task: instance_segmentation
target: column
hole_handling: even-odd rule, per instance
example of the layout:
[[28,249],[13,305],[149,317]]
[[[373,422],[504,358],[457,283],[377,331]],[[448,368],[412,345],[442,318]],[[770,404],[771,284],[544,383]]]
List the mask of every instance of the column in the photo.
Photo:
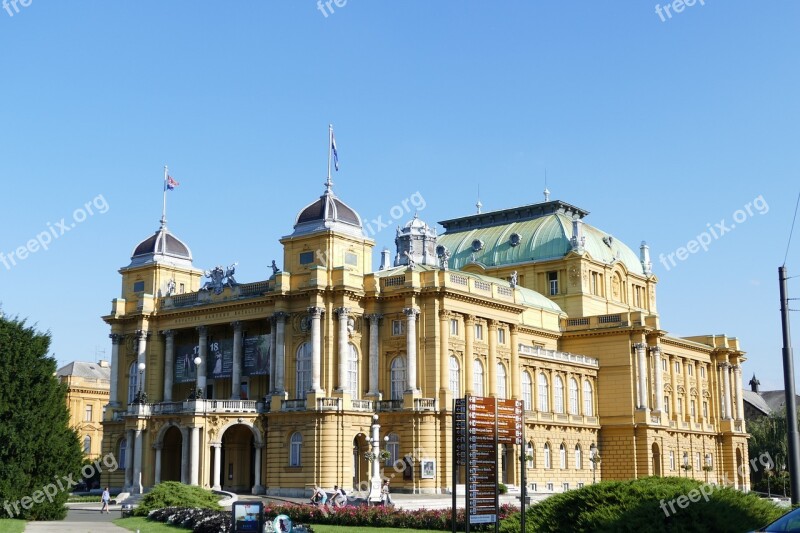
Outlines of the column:
[[440,322],[440,364],[440,390],[443,392],[449,390],[449,367],[450,363],[449,350],[449,322],[450,312],[446,310],[440,310],[439,314]]
[[348,362],[349,358],[348,351],[348,336],[347,325],[349,313],[349,309],[345,307],[341,307],[334,310],[338,317],[338,380],[339,386],[337,390],[344,392],[345,391],[351,392],[348,385]]
[[237,400],[241,399],[241,385],[242,363],[242,349],[243,345],[242,338],[242,321],[235,321],[231,324],[234,330],[233,345],[233,359],[231,383],[231,400]]
[[[490,320],[487,325],[488,343],[489,348],[488,357],[488,362],[489,396],[493,397],[497,396],[497,388],[498,383],[497,376],[497,332],[498,326],[496,320]],[[509,374],[507,371],[507,377]]]
[[120,360],[119,356],[120,346],[123,342],[125,336],[118,334],[109,334],[112,342],[112,352],[110,374],[110,387],[109,406],[119,406],[120,404],[118,397],[118,380]]
[[255,483],[251,490],[252,494],[259,494],[263,491],[263,487],[261,483],[261,466],[262,452],[263,444],[259,445],[257,442],[255,445],[254,469],[255,477],[254,475]]
[[671,395],[671,418],[677,420],[678,408],[677,410],[678,401],[677,378],[675,367],[677,362],[677,357],[673,355],[669,355],[669,362],[671,385],[672,390]]
[[735,364],[733,367],[735,382],[734,388],[736,397],[736,419],[740,420],[744,418],[743,396],[742,389],[742,370],[741,365]]
[[656,346],[651,347],[651,353],[653,356],[653,362],[655,373],[655,410],[660,413],[664,410],[663,399],[663,393],[664,389],[663,382],[663,366],[661,351],[660,347]]
[[133,431],[135,444],[134,453],[133,478],[133,486],[131,492],[138,494],[143,494],[142,479],[142,430],[137,428]]
[[324,393],[320,386],[321,374],[321,320],[321,316],[324,311],[322,307],[309,307],[308,309],[311,319],[311,332],[312,354],[312,391],[315,393]]
[[[137,341],[137,366],[142,363],[146,363],[147,340],[151,334],[147,331],[141,330],[137,330],[135,334]],[[141,383],[138,384],[142,391],[147,392],[145,385],[146,383],[147,372],[143,372],[140,377]]]
[[[511,348],[511,368],[507,375],[511,378],[512,398],[517,399],[522,399],[521,390],[521,381],[522,370],[519,361],[519,353],[517,324],[509,324],[509,328]],[[535,397],[531,397],[531,407],[534,408],[535,404]],[[532,382],[536,381],[535,373],[532,377]],[[579,384],[579,391],[582,390],[582,384]]]
[[647,344],[641,342],[633,345],[636,350],[637,358],[637,367],[639,388],[638,403],[638,409],[646,409],[648,405],[647,369],[645,352]]
[[368,315],[370,332],[369,345],[369,390],[368,395],[377,397],[380,396],[379,387],[379,325],[382,315],[374,313]]
[[196,378],[196,388],[198,391],[202,388],[202,397],[206,398],[207,362],[207,351],[208,347],[207,332],[207,326],[199,326],[197,329],[199,336],[198,345],[199,343],[199,350],[198,354],[201,360],[200,364],[196,368],[197,375]]
[[404,308],[403,311],[406,315],[407,319],[406,330],[407,356],[407,392],[414,392],[418,391],[417,386],[417,348],[416,321],[419,311],[414,308]]
[[273,316],[275,323],[275,337],[276,341],[275,348],[275,392],[281,393],[285,391],[285,321],[288,315],[284,312],[276,312]]
[[465,347],[464,363],[465,387],[466,394],[470,395],[474,393],[474,377],[473,373],[474,349],[474,335],[475,315],[466,315],[464,319]]
[[189,484],[197,486],[199,483],[199,440],[200,438],[198,425],[190,428],[190,475]]
[[[684,359],[683,365],[682,367],[684,379],[684,387],[685,391],[684,398],[685,403],[684,405],[685,421],[692,421],[691,410],[690,406],[692,398],[691,393],[690,378],[688,369],[692,362],[688,359]],[[695,412],[697,408],[695,405]]]
[[730,369],[731,365],[727,361],[720,364],[720,368],[722,369],[724,390],[723,392],[724,412],[723,419],[731,419],[731,390]]
[[189,431],[185,428],[180,428],[182,437],[181,442],[181,482],[184,484],[189,484]]
[[135,442],[135,433],[133,429],[127,430],[126,443],[126,456],[125,479],[125,489],[129,492],[133,490],[133,473]]
[[164,374],[163,402],[168,402],[172,401],[173,378],[174,372],[174,330],[166,330],[161,333],[165,336],[165,351]]
[[155,461],[154,484],[156,485],[161,482],[162,452],[163,443],[156,443],[152,445],[155,452]]
[[277,343],[276,340],[276,320],[274,316],[268,319],[270,323],[270,367],[268,393],[272,393],[276,391],[276,363],[277,365],[276,350]]
[[212,443],[211,445],[214,449],[214,455],[212,471],[213,478],[212,481],[212,490],[221,490],[221,459],[222,443]]

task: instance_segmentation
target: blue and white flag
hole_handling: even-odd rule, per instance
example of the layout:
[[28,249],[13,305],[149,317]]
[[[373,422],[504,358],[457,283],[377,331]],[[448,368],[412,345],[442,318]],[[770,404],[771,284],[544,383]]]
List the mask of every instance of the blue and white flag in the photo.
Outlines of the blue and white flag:
[[338,171],[339,169],[338,151],[337,150],[335,138],[335,137],[332,130],[331,133],[331,148],[333,156],[335,170]]

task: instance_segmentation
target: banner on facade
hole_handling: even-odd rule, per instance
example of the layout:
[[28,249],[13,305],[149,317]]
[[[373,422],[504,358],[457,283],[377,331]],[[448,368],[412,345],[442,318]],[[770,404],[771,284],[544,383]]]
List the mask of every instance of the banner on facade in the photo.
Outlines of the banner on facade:
[[258,335],[248,337],[244,339],[243,355],[243,376],[253,376],[268,375],[270,372],[270,357],[271,335]]
[[209,342],[208,351],[207,374],[208,379],[231,378],[233,365],[233,339],[221,339]]
[[182,344],[176,346],[176,357],[174,363],[173,381],[175,384],[184,383],[192,383],[196,381],[197,371],[194,359],[199,353],[199,345],[188,343]]

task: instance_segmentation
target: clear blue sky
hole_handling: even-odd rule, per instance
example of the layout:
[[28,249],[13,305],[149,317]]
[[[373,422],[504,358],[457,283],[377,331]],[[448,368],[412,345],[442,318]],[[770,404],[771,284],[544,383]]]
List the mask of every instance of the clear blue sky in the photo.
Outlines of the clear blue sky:
[[[662,21],[651,2],[457,2],[349,0],[324,17],[314,0],[255,2],[48,2],[33,0],[29,6],[0,10],[0,178],[4,184],[0,251],[7,254],[53,226],[92,200],[108,211],[99,211],[9,269],[0,262],[0,300],[6,313],[21,315],[54,335],[53,350],[59,362],[94,359],[98,348],[110,356],[109,330],[100,319],[120,292],[118,268],[127,265],[134,246],[157,229],[161,208],[162,166],[167,163],[181,186],[169,196],[169,228],[190,245],[199,268],[239,261],[239,282],[266,279],[272,258],[281,263],[280,237],[290,233],[297,212],[322,192],[326,163],[327,124],[334,123],[342,165],[334,190],[365,218],[391,220],[391,209],[419,190],[427,205],[419,214],[430,223],[473,212],[478,186],[485,211],[541,200],[546,167],[552,196],[591,211],[587,221],[637,249],[642,239],[650,243],[659,280],[658,305],[664,328],[674,335],[725,334],[739,337],[748,355],[745,381],[756,371],[765,389],[782,388],[777,268],[783,261],[800,175],[797,144],[800,119],[800,3],[705,0]],[[756,210],[733,229],[668,270],[657,261],[724,218],[729,227],[735,212],[761,195],[769,209],[765,215]],[[790,273],[800,274],[800,233],[788,253]],[[394,245],[392,228],[376,233],[377,248]],[[800,298],[800,278],[789,289]]]

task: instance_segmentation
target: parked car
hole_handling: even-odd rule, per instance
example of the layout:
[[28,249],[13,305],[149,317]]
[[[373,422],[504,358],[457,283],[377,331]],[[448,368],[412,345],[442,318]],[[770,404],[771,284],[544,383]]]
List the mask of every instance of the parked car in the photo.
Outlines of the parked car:
[[773,522],[761,528],[756,530],[756,532],[778,532],[789,533],[793,532],[800,533],[800,507],[785,514]]

